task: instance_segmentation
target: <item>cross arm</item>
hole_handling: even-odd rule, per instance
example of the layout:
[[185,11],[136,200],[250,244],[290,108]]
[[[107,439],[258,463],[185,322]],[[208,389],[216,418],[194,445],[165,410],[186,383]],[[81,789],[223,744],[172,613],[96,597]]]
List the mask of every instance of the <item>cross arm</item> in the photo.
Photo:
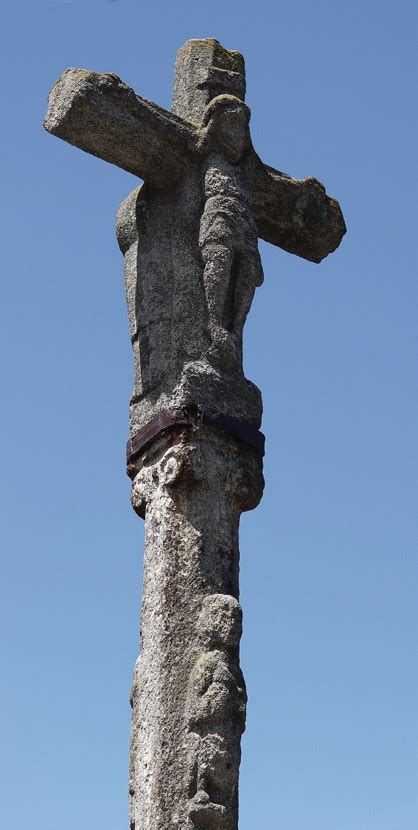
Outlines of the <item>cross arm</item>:
[[253,208],[259,235],[264,240],[315,263],[319,262],[338,247],[346,230],[344,219],[338,202],[327,195],[322,184],[314,178],[295,179],[262,163],[258,156],[254,153],[249,161]]
[[81,149],[157,185],[165,186],[182,173],[192,153],[196,139],[196,131],[188,122],[139,96],[114,74],[100,74],[82,69],[69,68],[62,74],[50,92],[47,113],[44,123],[46,130]]

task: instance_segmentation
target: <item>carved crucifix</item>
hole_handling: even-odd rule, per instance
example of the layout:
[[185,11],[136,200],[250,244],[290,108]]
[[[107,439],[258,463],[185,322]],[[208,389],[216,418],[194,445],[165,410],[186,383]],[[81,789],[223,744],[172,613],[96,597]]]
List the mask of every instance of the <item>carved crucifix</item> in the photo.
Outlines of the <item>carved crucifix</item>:
[[338,247],[346,227],[338,204],[315,178],[296,180],[262,163],[254,150],[249,133],[250,112],[245,103],[244,58],[212,39],[188,41],[177,54],[172,113],[137,95],[116,76],[69,68],[51,90],[45,127],[51,133],[88,152],[133,173],[144,181],[118,208],[117,237],[125,259],[125,282],[135,369],[134,393],[131,400],[128,463],[134,510],[146,520],[145,556],[141,627],[141,653],[135,665],[131,696],[132,716],[129,786],[130,830],[236,830],[238,825],[238,778],[241,736],[245,725],[246,689],[239,665],[240,626],[238,529],[240,514],[257,506],[263,492],[262,463],[264,440],[260,430],[262,410],[260,391],[243,376],[241,334],[256,288],[264,280],[257,237],[316,263]]

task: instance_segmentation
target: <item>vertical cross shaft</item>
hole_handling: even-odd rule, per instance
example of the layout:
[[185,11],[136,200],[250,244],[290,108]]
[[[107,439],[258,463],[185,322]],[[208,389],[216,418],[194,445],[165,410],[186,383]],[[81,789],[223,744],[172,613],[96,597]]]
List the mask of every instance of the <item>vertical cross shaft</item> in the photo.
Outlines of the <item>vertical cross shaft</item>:
[[173,445],[172,437],[159,439],[146,457],[141,457],[142,466],[133,483],[133,505],[141,515],[145,508],[145,553],[141,632],[141,655],[135,667],[132,695],[133,714],[130,775],[131,827],[143,830],[195,827],[236,829],[238,819],[238,772],[240,757],[240,740],[245,724],[245,686],[239,667],[239,642],[241,631],[241,612],[238,602],[239,553],[238,544],[238,525],[241,511],[255,506],[262,493],[261,456],[257,451],[246,447],[213,428],[201,426],[196,432],[177,435]]
[[[130,780],[131,830],[168,830],[172,828],[207,828],[211,830],[236,830],[238,823],[238,780],[241,735],[245,726],[246,689],[239,665],[239,643],[241,632],[241,610],[239,604],[239,563],[238,530],[240,513],[257,505],[263,489],[261,452],[222,430],[195,422],[193,430],[184,429],[161,438],[134,464],[132,498],[135,509],[145,516],[145,556],[141,627],[141,655],[135,667],[131,701],[133,705]],[[177,54],[173,102],[173,112],[200,125],[206,107],[214,96],[227,92],[243,99],[245,91],[244,63],[241,55],[225,50],[214,40],[188,42]],[[202,389],[208,406],[219,407],[219,401],[202,375]]]

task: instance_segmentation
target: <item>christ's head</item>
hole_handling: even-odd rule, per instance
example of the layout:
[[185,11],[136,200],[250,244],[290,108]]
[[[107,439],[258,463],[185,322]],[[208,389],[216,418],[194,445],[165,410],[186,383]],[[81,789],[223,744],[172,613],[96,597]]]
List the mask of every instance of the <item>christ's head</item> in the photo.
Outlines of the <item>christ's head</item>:
[[203,115],[204,143],[209,142],[212,149],[219,153],[231,163],[236,163],[240,161],[250,140],[248,127],[250,118],[250,111],[244,102],[234,96],[228,95],[219,95],[211,100],[207,106]]

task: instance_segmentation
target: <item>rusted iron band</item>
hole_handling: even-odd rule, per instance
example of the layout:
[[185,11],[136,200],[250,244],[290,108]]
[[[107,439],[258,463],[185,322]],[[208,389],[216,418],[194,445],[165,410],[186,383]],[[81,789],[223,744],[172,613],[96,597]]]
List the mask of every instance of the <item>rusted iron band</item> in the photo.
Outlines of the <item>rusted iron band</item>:
[[140,454],[167,430],[179,428],[186,429],[195,429],[200,423],[227,432],[237,440],[255,449],[263,456],[265,451],[265,437],[263,433],[249,423],[209,408],[195,407],[164,410],[159,413],[140,429],[133,436],[127,443],[127,460],[128,468]]

